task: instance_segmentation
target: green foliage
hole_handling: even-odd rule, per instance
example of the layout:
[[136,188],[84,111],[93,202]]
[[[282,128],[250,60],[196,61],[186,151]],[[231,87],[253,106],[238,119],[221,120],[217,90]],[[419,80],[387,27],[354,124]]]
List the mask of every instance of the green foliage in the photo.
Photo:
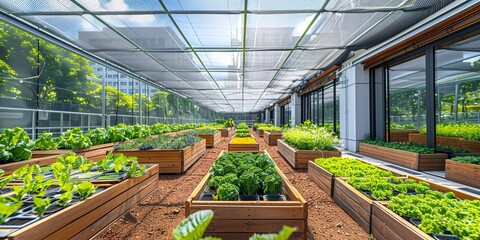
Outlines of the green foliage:
[[288,129],[284,131],[283,137],[286,143],[295,148],[301,150],[335,150],[334,145],[338,143],[338,138],[334,136],[331,132],[325,129],[320,127],[307,125],[309,127],[299,127]]
[[221,201],[229,201],[238,200],[239,193],[239,189],[237,186],[230,183],[224,183],[217,188],[217,195],[214,195],[214,198]]
[[364,177],[368,175],[373,175],[381,177],[386,177],[393,176],[393,173],[389,171],[383,170],[375,166],[370,164],[364,163],[356,159],[348,158],[333,157],[331,158],[319,158],[314,160],[315,163],[331,173],[337,177]]
[[395,130],[414,130],[416,129],[414,125],[415,124],[401,124],[391,123],[390,125],[390,129]]
[[103,128],[97,128],[92,130],[90,129],[86,135],[90,140],[93,146],[94,145],[98,145],[103,144],[107,142],[107,133],[105,129]]
[[[451,137],[455,137],[462,138],[466,140],[476,141],[480,141],[480,124],[473,123],[469,122],[465,122],[461,123],[442,123],[436,125],[436,132],[437,136]],[[426,127],[420,128],[420,133],[426,135]]]
[[266,176],[262,182],[262,189],[264,194],[277,194],[281,193],[282,189],[282,181],[281,177],[277,174],[272,174],[267,176]]
[[84,181],[77,185],[75,189],[76,193],[79,195],[81,200],[83,200],[87,198],[91,195],[93,194],[97,187],[96,187],[89,181]]
[[48,132],[44,131],[35,141],[34,149],[43,150],[54,150],[58,149],[58,143],[52,138],[53,134]]
[[239,179],[240,181],[240,187],[243,193],[247,195],[249,195],[256,194],[260,187],[260,178],[250,169],[248,170],[247,170],[241,175]]
[[196,240],[201,239],[204,233],[213,217],[213,210],[202,210],[189,215],[186,219],[182,220],[172,232],[173,239],[178,240]]
[[392,198],[387,207],[400,216],[411,218],[420,218],[421,222],[418,227],[423,231],[429,234],[437,233],[442,234],[444,229],[448,230],[462,239],[480,239],[480,232],[477,230],[480,229],[480,200],[463,200],[457,199],[453,193],[443,193],[429,190],[425,194],[411,195],[400,194]]
[[455,157],[450,160],[452,160],[463,163],[475,164],[480,165],[480,156],[465,156],[461,157]]
[[0,163],[15,161],[27,160],[31,158],[32,154],[31,150],[32,150],[34,146],[34,142],[30,140],[28,135],[21,127],[17,127],[13,129],[5,129],[1,135],[0,133]]
[[231,127],[235,127],[235,124],[232,118],[230,118],[224,121],[224,127],[227,128]]
[[92,144],[92,143],[88,137],[84,134],[82,132],[79,128],[74,128],[66,131],[62,133],[60,137],[56,139],[59,148],[64,149],[83,149],[93,145]]
[[407,151],[422,154],[430,154],[435,153],[435,149],[429,148],[424,145],[416,143],[411,142],[407,143],[386,142],[375,140],[365,140],[362,142],[369,144],[385,147],[390,148]]
[[248,239],[250,240],[288,240],[292,234],[296,231],[296,228],[295,228],[288,226],[283,226],[282,230],[278,233],[276,234],[255,234]]
[[19,201],[16,201],[12,200],[9,198],[0,197],[0,224],[1,224],[12,214],[16,211],[22,206],[23,202]]
[[248,131],[248,127],[247,123],[241,122],[243,123],[238,124],[237,129],[247,129]]
[[35,205],[34,210],[37,214],[37,215],[41,217],[49,206],[51,205],[50,200],[50,198],[43,198],[40,196],[35,196],[34,198],[33,196],[34,207]]
[[183,149],[186,147],[191,146],[203,140],[195,134],[190,132],[181,133],[176,135],[161,135],[153,139],[148,138],[136,139],[114,146],[114,150],[126,150],[137,149],[141,150],[156,149]]
[[218,130],[208,128],[204,128],[202,129],[196,129],[189,131],[190,133],[198,135],[213,135],[219,132]]
[[[282,190],[282,179],[275,169],[275,165],[267,154],[257,153],[225,153],[218,158],[210,169],[210,173],[212,176],[208,183],[210,188],[219,190],[221,186],[223,186],[228,183],[239,188],[239,193],[245,195],[258,194],[262,193],[267,194],[280,194]],[[230,186],[228,190],[233,191]]]

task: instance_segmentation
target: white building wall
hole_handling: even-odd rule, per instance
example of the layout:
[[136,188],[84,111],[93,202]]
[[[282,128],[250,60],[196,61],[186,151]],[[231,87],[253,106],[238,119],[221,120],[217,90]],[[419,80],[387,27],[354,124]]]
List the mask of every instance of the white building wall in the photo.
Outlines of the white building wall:
[[341,130],[339,135],[345,149],[354,152],[358,152],[358,143],[365,138],[366,134],[370,133],[369,128],[370,117],[369,110],[369,74],[368,70],[364,70],[362,65],[358,64],[343,71],[340,76],[341,89],[340,92],[340,124]]

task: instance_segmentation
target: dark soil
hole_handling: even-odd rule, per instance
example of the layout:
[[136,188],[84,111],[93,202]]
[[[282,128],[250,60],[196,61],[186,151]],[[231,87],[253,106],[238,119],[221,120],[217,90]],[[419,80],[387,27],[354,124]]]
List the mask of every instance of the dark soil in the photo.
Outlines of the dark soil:
[[[186,217],[184,208],[186,200],[208,171],[214,161],[222,151],[227,149],[230,138],[222,138],[221,143],[215,148],[207,149],[206,154],[185,173],[176,175],[160,175],[160,182],[157,190],[149,197],[131,209],[123,216],[97,235],[95,239],[172,239],[171,234],[176,225]],[[322,190],[307,177],[307,170],[295,170],[278,154],[276,146],[269,147],[262,138],[261,140],[256,133],[251,132],[260,144],[260,150],[267,150],[279,167],[308,203],[308,239],[346,239],[350,240],[363,239],[369,239],[369,235],[353,220]]]

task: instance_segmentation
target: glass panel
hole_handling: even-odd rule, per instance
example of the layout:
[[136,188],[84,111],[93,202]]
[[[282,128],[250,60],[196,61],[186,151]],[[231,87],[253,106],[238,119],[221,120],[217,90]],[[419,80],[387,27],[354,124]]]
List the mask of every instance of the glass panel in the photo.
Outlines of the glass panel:
[[120,1],[104,0],[94,0],[96,1],[88,0],[78,0],[81,4],[91,11],[109,12],[116,11],[125,11],[158,10],[163,10],[163,9],[157,0],[124,0]]
[[[478,125],[480,121],[480,50],[478,47],[480,43],[480,36],[475,36],[440,49],[436,51],[436,102],[437,142],[437,147],[448,145],[455,147],[462,147],[454,144],[453,145],[451,140],[447,141],[439,137],[459,137],[468,140],[472,140],[479,141],[478,132]],[[457,123],[467,124],[465,125],[454,125]]]
[[170,1],[164,1],[165,4],[168,10],[208,10],[223,10],[238,11],[244,9],[244,1],[240,0],[212,0],[192,1],[188,1],[172,0]]
[[176,14],[172,16],[190,43],[194,48],[201,47],[219,48],[234,47],[241,49],[243,36],[243,15],[220,15],[211,14],[193,15],[195,14],[185,15]]
[[333,91],[333,85],[330,85],[325,87],[324,92],[324,104],[323,108],[324,114],[324,127],[330,130],[330,131],[334,131],[333,127],[334,117],[334,110],[335,112],[334,105],[334,100],[335,102]]
[[385,7],[396,8],[409,6],[411,5],[404,5],[410,1],[398,0],[391,0],[387,1],[383,0],[363,0],[359,1],[343,0],[338,0],[336,1],[331,1],[326,5],[326,10],[333,11],[345,11],[359,9],[369,9],[373,10],[376,8]]
[[[425,56],[421,56],[394,66],[390,67],[388,72],[389,76],[389,93],[388,98],[389,106],[388,106],[390,129],[390,138],[392,132],[404,131],[404,129],[417,130],[421,128],[425,125],[425,90],[426,86],[425,65]],[[394,141],[394,139],[389,139],[390,141]]]
[[248,3],[248,9],[251,10],[313,10],[311,9],[318,11],[324,4],[326,0],[313,0],[291,1],[284,1],[280,3],[276,0],[249,0]]

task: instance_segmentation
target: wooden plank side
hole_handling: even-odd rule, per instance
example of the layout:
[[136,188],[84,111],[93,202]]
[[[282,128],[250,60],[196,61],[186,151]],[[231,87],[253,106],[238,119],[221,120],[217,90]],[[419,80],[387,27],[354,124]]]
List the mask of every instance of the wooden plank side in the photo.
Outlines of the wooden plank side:
[[448,155],[442,153],[428,154],[420,154],[394,149],[364,143],[360,143],[359,152],[364,155],[380,159],[384,161],[389,162],[412,169],[417,170],[444,170],[444,162]]
[[473,187],[480,188],[480,165],[464,163],[462,163],[446,159],[446,169],[445,173],[446,179],[451,180],[465,184]]
[[57,157],[59,157],[62,155],[52,155],[48,156],[36,158],[33,158],[29,160],[27,160],[16,162],[11,163],[3,164],[0,165],[0,169],[4,170],[5,171],[4,175],[9,175],[15,171],[17,169],[27,164],[31,165],[36,164],[40,166],[46,166],[56,162]]
[[461,199],[476,200],[480,200],[480,198],[474,195],[469,194],[469,193],[458,190],[445,186],[414,176],[408,176],[408,178],[413,179],[417,181],[425,182],[429,183],[431,189],[436,190],[442,192],[452,192],[456,195],[455,196]]
[[158,183],[153,184],[153,190],[150,186],[129,199],[102,217],[73,237],[72,239],[87,239],[92,238],[96,235],[100,233],[124,214],[138,203],[149,197],[157,188]]
[[83,201],[68,207],[45,218],[34,223],[9,235],[9,239],[33,239],[44,238],[75,220],[90,212],[106,203],[120,194],[152,177],[157,178],[158,172],[158,166],[154,165],[148,169],[145,175],[141,177],[126,180],[111,187],[110,187],[103,191],[88,198]]
[[426,240],[424,239],[432,240],[433,238],[423,232],[412,224],[411,224],[401,217],[394,213],[390,210],[382,203],[374,202],[372,206],[372,216],[376,218],[375,223],[372,227],[379,233],[383,236],[387,237],[397,235],[402,239],[417,240]]
[[309,161],[308,166],[308,177],[318,186],[331,197],[333,196],[333,189],[334,176],[329,172],[319,166],[312,161]]
[[297,228],[297,232],[305,232],[306,228],[305,221],[301,220],[288,220],[290,219],[276,220],[271,219],[263,220],[250,220],[230,220],[212,221],[207,228],[206,232],[211,233],[215,233],[219,232],[224,233],[234,232],[253,233],[264,232],[262,233],[278,232],[285,225]]
[[367,233],[371,232],[370,224],[371,208],[371,204],[373,201],[363,196],[359,192],[352,188],[342,180],[338,178],[335,179],[334,193],[333,198],[337,204],[355,220]]
[[230,205],[205,205],[197,204],[194,201],[190,207],[190,212],[193,213],[201,210],[210,209],[214,211],[214,220],[227,220],[231,219],[244,220],[269,220],[275,219],[279,220],[296,219],[304,219],[304,210],[301,205],[293,206],[275,206],[272,202],[272,206],[256,204],[253,202],[248,205],[239,205],[234,202]]
[[98,232],[120,216],[133,205],[155,190],[158,186],[158,177],[153,176],[143,182],[131,188],[97,208],[72,222],[63,228],[56,231],[45,239],[65,239],[73,237],[80,239],[87,239],[93,236]]
[[[205,236],[212,236],[221,238],[227,240],[244,240],[248,239],[254,234],[250,233],[243,233],[239,232],[227,233],[212,233],[208,232],[203,235]],[[295,233],[288,239],[291,240],[306,240],[307,238],[307,233]],[[280,231],[280,228],[278,231],[274,231],[276,232]]]

